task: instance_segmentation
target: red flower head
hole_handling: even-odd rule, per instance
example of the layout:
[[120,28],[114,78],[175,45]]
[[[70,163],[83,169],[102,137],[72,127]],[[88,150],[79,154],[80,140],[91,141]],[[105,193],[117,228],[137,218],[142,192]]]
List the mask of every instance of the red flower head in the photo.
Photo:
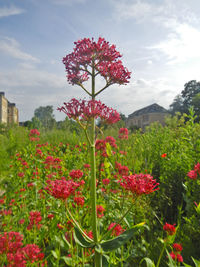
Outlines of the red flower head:
[[164,158],[168,155],[165,153],[160,156],[163,158]]
[[163,225],[163,230],[167,232],[168,235],[174,235],[176,231],[175,224],[171,225],[172,224],[165,223],[164,227]]
[[79,184],[74,182],[75,181],[69,180],[68,181],[63,178],[62,180],[58,180],[52,181],[48,180],[47,183],[49,184],[45,189],[48,193],[54,197],[59,199],[63,199],[63,200],[68,198],[69,196],[73,194],[75,190],[79,187]]
[[188,172],[187,175],[190,179],[195,180],[197,179],[197,175],[198,176],[196,171],[194,170],[192,170]]
[[94,119],[100,118],[102,122],[107,122],[105,123],[112,124],[117,122],[120,120],[120,116],[118,112],[115,110],[106,106],[105,104],[101,103],[101,101],[93,100],[85,101],[87,100],[80,100],[80,101],[74,98],[73,97],[70,102],[66,103],[60,108],[58,108],[59,111],[63,111],[70,119],[81,120],[89,120],[92,118],[96,118]]
[[181,244],[177,243],[174,243],[172,247],[173,247],[173,250],[177,252],[181,252],[183,248],[182,248]]
[[112,223],[111,223],[108,228],[108,230],[112,229],[113,228],[112,232],[112,236],[118,236],[124,232],[124,230],[120,224]]
[[160,188],[155,188],[159,185],[153,177],[148,174],[134,174],[136,175],[123,176],[121,180],[121,186],[125,188],[126,190],[130,191],[135,195],[149,194],[159,189]]
[[128,129],[126,128],[120,128],[119,132],[119,136],[117,136],[121,139],[128,139]]
[[98,41],[96,43],[93,39],[85,38],[74,43],[75,45],[74,51],[70,54],[63,58],[63,62],[65,66],[69,83],[73,84],[81,84],[89,79],[89,75],[91,75],[90,68],[93,63],[93,67],[94,65],[95,72],[105,78],[107,85],[107,87],[112,84],[116,83],[121,84],[126,84],[130,78],[130,72],[124,67],[119,59],[121,56],[121,54],[115,50],[115,45],[110,45],[108,41],[107,43],[104,38],[99,37]]
[[104,213],[102,213],[106,210],[100,205],[97,205],[96,209],[97,211],[97,217],[100,218],[104,216]]
[[83,172],[80,170],[72,170],[69,174],[69,176],[73,179],[78,179],[82,177],[83,176]]

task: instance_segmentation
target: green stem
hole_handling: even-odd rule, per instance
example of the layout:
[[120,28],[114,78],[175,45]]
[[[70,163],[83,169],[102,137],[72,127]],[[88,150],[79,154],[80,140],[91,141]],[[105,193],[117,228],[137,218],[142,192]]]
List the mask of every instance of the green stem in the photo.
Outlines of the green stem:
[[[91,140],[90,149],[91,165],[91,169],[90,194],[90,199],[92,215],[92,228],[94,240],[95,244],[98,245],[98,238],[97,221],[97,217],[96,204],[97,200],[96,191],[96,166],[95,147],[95,120],[96,119],[92,118],[91,123],[91,137],[90,142]],[[92,95],[92,100],[95,100],[95,63],[93,58],[92,67],[92,90],[91,97]],[[101,267],[102,265],[102,255],[98,252],[95,249],[95,267]]]
[[167,242],[164,242],[164,244],[159,257],[158,261],[156,265],[156,267],[159,267],[161,259],[166,248],[167,244]]

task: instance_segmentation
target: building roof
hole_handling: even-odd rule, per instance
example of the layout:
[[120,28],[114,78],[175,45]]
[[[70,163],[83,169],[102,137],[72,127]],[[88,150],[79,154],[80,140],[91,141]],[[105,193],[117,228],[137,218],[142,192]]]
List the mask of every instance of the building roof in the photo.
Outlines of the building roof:
[[155,103],[153,104],[148,106],[134,112],[128,116],[129,118],[135,116],[137,116],[150,113],[167,113],[168,111],[166,109],[159,105]]

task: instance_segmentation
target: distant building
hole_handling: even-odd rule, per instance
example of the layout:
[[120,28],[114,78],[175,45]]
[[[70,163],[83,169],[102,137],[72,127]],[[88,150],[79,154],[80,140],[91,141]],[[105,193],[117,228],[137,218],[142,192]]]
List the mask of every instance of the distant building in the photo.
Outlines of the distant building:
[[127,120],[126,122],[126,126],[128,127],[135,126],[144,130],[147,125],[148,127],[151,123],[156,122],[158,122],[164,125],[166,115],[169,115],[168,111],[159,105],[155,103],[146,107],[136,111],[129,115]]
[[5,94],[4,92],[0,92],[0,123],[9,124],[19,124],[19,120],[18,109],[16,107],[15,103],[11,103],[6,99]]

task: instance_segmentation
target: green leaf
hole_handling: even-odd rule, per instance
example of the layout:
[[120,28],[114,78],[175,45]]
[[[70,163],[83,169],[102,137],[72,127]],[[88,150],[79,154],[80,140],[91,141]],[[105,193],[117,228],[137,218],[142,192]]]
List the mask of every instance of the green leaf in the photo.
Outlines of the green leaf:
[[75,227],[74,238],[76,243],[80,245],[81,247],[85,248],[89,248],[94,247],[94,242],[88,242],[85,238],[81,233],[77,227]]
[[119,236],[110,240],[103,242],[100,244],[102,248],[105,252],[107,252],[118,249],[120,247],[125,244],[128,240],[130,240],[136,231],[145,224],[144,222],[139,224],[138,224],[133,227],[133,228],[128,230],[124,232]]
[[183,263],[185,267],[192,267],[192,266],[185,263]]
[[62,258],[68,266],[74,266],[74,264],[72,258],[70,257],[63,256]]
[[54,250],[56,251],[52,250],[51,252],[54,258],[58,259],[60,257],[60,253],[58,249]]
[[147,261],[146,262],[147,267],[155,267],[155,265],[153,261],[149,258],[146,257],[140,261],[140,265],[143,261]]
[[200,261],[195,259],[192,257],[191,257],[194,263],[195,263],[195,267],[200,267]]

